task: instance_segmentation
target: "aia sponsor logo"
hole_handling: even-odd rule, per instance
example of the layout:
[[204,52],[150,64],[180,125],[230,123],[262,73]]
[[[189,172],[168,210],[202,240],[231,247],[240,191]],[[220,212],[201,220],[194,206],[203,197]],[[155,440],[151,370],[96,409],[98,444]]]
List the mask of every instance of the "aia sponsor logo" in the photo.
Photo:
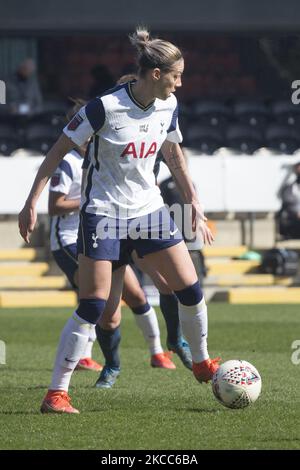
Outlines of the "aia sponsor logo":
[[148,147],[146,147],[146,143],[145,142],[141,142],[140,144],[135,145],[135,143],[133,142],[129,142],[123,151],[121,155],[121,157],[130,156],[130,155],[134,158],[147,158],[156,154],[157,150],[157,144],[158,143],[154,142]]

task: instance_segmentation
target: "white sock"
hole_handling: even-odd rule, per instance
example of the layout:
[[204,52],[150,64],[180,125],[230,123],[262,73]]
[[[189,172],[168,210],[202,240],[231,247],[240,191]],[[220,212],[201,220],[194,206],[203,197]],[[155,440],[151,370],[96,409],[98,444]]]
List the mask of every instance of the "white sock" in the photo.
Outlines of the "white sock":
[[57,351],[52,378],[51,384],[49,388],[51,390],[63,390],[68,391],[70,381],[73,372],[86,347],[90,334],[91,327],[95,326],[87,322],[80,317],[75,312],[67,322],[62,331]]
[[141,330],[143,334],[145,340],[149,348],[151,356],[152,355],[164,352],[163,351],[160,340],[160,332],[157,318],[155,310],[151,307],[146,313],[142,314],[134,314],[135,319],[138,326]]
[[206,304],[204,298],[200,303],[192,306],[188,306],[182,305],[179,301],[179,317],[183,333],[189,344],[191,351],[193,362],[199,363],[209,358],[207,347],[207,335],[208,331],[207,310]]
[[88,342],[83,356],[82,359],[85,358],[92,358],[92,351],[93,345],[96,339],[96,335],[95,326],[90,329],[90,334]]

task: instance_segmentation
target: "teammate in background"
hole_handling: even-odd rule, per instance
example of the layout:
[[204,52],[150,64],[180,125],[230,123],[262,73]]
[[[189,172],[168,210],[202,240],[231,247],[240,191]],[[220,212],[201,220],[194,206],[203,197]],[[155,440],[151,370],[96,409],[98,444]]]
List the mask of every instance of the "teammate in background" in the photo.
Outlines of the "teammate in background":
[[[135,274],[129,264],[129,248],[126,247],[127,254],[123,253],[121,261],[113,263],[112,286],[112,291],[120,272],[123,278],[122,298],[130,308],[134,314],[135,321],[138,327],[142,332],[150,352],[151,358],[150,363],[152,367],[168,369],[176,369],[175,365],[172,361],[170,355],[173,353],[164,352],[160,340],[160,331],[155,309],[150,306]],[[120,373],[121,367],[121,363],[119,353],[119,346],[121,339],[120,329],[121,317],[121,306],[116,302],[108,300],[103,314],[96,326],[97,339],[105,359],[105,364],[95,385],[98,388],[103,389],[112,388]]]
[[[85,145],[79,146],[75,145],[73,149],[67,153],[59,165],[51,179],[49,188],[48,211],[51,218],[50,224],[50,245],[53,256],[57,264],[64,273],[68,279],[73,288],[78,292],[78,272],[77,249],[77,237],[79,221],[79,211],[81,194],[82,174],[82,168],[83,158],[86,150]],[[92,370],[98,372],[102,370],[102,366],[92,359],[92,349],[96,336],[95,328],[91,328],[89,338],[83,356],[77,364],[76,369]],[[66,116],[68,123],[72,118],[86,102],[80,100],[74,100],[74,105],[69,111]]]
[[[171,43],[160,39],[151,40],[146,30],[138,29],[131,37],[131,42],[138,52],[139,76],[136,82],[119,86],[84,106],[64,130],[62,135],[48,153],[38,172],[25,205],[19,216],[19,228],[22,236],[27,243],[36,223],[36,203],[44,187],[66,153],[74,147],[74,143],[80,146],[93,135],[92,153],[93,159],[89,166],[81,209],[78,245],[79,263],[79,306],[64,327],[59,345],[50,388],[42,403],[41,412],[79,413],[71,404],[68,389],[74,368],[86,346],[90,331],[102,316],[107,304],[115,312],[120,301],[125,270],[123,266],[117,269],[112,279],[112,263],[120,260],[120,249],[132,244],[140,257],[145,257],[155,270],[160,273],[179,300],[179,314],[183,333],[189,343],[192,352],[194,377],[200,382],[208,382],[218,368],[218,359],[210,359],[207,348],[207,309],[194,267],[181,234],[166,209],[155,182],[153,171],[156,154],[165,141],[166,148],[166,162],[185,196],[185,203],[191,204],[193,229],[198,223],[204,243],[212,243],[213,239],[191,181],[179,143],[182,139],[177,120],[177,101],[173,93],[180,86],[184,63],[181,51]],[[140,236],[135,238],[138,225]]]

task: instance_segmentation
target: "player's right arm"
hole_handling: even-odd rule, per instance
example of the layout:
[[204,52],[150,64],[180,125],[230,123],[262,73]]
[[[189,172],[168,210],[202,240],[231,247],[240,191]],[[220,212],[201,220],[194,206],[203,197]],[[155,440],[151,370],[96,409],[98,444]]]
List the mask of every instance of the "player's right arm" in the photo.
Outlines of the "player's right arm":
[[46,156],[38,171],[28,197],[22,210],[19,215],[19,230],[22,237],[26,243],[29,243],[29,238],[35,227],[37,215],[36,214],[36,205],[39,197],[51,176],[65,155],[67,153],[74,148],[74,142],[64,134],[62,134],[50,150]]
[[19,228],[22,238],[28,243],[36,222],[36,204],[40,195],[51,176],[65,155],[77,145],[81,146],[95,133],[101,129],[105,120],[105,111],[101,99],[96,98],[92,100],[78,112],[64,129],[63,133],[48,153],[37,174],[30,192],[24,207],[19,215]]

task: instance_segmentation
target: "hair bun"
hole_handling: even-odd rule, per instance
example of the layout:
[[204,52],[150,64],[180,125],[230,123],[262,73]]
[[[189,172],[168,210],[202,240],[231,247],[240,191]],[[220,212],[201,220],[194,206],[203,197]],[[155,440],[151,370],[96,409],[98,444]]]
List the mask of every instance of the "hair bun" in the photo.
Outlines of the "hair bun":
[[129,35],[129,38],[133,46],[137,48],[138,49],[144,49],[150,41],[150,34],[148,30],[144,27],[137,27],[136,32],[131,35]]

